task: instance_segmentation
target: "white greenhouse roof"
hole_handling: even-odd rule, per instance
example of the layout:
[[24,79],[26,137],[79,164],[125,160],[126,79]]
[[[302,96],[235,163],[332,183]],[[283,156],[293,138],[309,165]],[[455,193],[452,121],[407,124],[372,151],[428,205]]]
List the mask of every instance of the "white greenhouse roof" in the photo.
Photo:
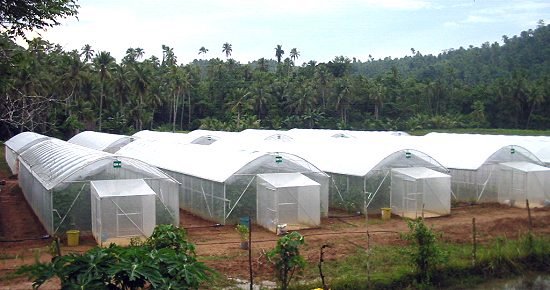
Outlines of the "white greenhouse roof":
[[319,186],[319,183],[316,182],[304,175],[299,173],[272,173],[270,174],[258,174],[258,178],[259,177],[271,185],[272,187],[277,188],[299,187],[302,186]]
[[161,178],[171,178],[158,169],[139,160],[119,156],[73,144],[58,139],[52,138],[35,145],[21,154],[20,159],[22,164],[28,167],[31,172],[48,191],[61,183],[68,180],[82,180],[88,175],[98,171],[106,166],[112,167],[114,161],[120,161],[123,166],[129,166],[151,176],[155,176]]
[[102,151],[106,151],[110,148],[120,146],[131,142],[135,138],[128,136],[124,135],[112,134],[100,132],[88,131],[84,131],[74,136],[67,141],[70,143],[75,144],[89,148]]
[[426,135],[427,137],[438,138],[451,138],[455,139],[466,138],[477,140],[480,142],[503,142],[509,145],[518,145],[528,150],[543,162],[546,163],[550,163],[550,137],[546,136],[530,136],[508,135],[493,135],[471,134],[462,134],[440,133],[433,132]]
[[4,143],[6,147],[8,147],[16,153],[20,153],[32,146],[40,142],[50,139],[50,137],[36,133],[32,132],[23,132],[16,135],[11,138]]
[[423,167],[410,167],[406,168],[393,168],[392,171],[408,176],[415,179],[441,178],[450,178],[450,175],[449,175]]
[[188,143],[188,138],[187,134],[183,133],[179,133],[165,132],[158,131],[142,130],[132,135],[132,137],[143,139],[154,140],[159,140],[178,143],[182,143],[183,144]]
[[524,172],[547,171],[550,171],[550,168],[541,166],[539,165],[528,162],[503,162],[505,163],[500,163],[500,165],[515,169]]
[[514,144],[508,140],[500,138],[479,138],[479,135],[457,134],[451,134],[440,133],[436,134],[430,134],[418,137],[412,136],[407,137],[405,136],[398,138],[404,142],[409,143],[416,148],[428,154],[437,160],[444,166],[448,168],[466,170],[476,170],[488,161],[490,157],[502,150],[509,151],[513,149],[520,152],[534,163],[541,164],[540,160],[528,150],[520,146]]
[[238,133],[237,136],[239,138],[246,138],[253,141],[275,141],[288,142],[292,142],[295,140],[286,132],[288,131],[276,130],[250,129],[247,129]]
[[132,196],[155,195],[156,194],[143,179],[128,179],[124,180],[99,180],[91,181],[91,186],[95,189],[97,193],[100,198],[107,197]]
[[[246,166],[253,161],[261,157],[273,154],[262,151],[238,149],[231,147],[216,147],[193,144],[180,144],[158,141],[139,139],[122,148],[117,154],[138,159],[163,169],[175,172],[205,179],[223,183],[234,174]],[[314,166],[300,159],[301,165],[307,164],[310,168],[314,168]],[[283,156],[286,159],[291,156]],[[293,159],[299,159],[295,155]],[[314,171],[319,171],[315,167]]]

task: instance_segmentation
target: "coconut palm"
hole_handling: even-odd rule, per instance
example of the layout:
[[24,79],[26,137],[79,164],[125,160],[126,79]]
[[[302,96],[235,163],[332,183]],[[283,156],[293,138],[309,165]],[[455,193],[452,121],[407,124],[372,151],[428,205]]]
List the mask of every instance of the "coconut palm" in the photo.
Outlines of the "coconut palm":
[[95,51],[91,48],[91,45],[87,44],[83,46],[81,50],[80,56],[84,56],[84,62],[87,62],[92,59],[93,56]]
[[223,51],[226,55],[226,57],[227,59],[230,55],[231,57],[232,49],[232,45],[229,43],[227,42],[223,44],[222,49],[222,53]]
[[292,48],[290,52],[290,58],[291,58],[293,62],[300,56],[300,52],[296,49],[298,48]]
[[280,63],[281,61],[281,59],[285,52],[284,51],[282,48],[282,45],[277,45],[275,48],[275,54],[277,58],[277,62]]
[[105,85],[105,80],[111,77],[110,70],[112,66],[115,62],[115,59],[111,56],[109,52],[103,51],[98,54],[94,60],[94,66],[97,71],[99,75],[100,81],[100,95],[99,118],[99,131],[103,130],[102,129],[102,121],[103,101],[105,97],[104,95]]
[[198,52],[199,56],[201,54],[207,55],[206,54],[208,51],[208,49],[203,46],[199,49],[199,54]]

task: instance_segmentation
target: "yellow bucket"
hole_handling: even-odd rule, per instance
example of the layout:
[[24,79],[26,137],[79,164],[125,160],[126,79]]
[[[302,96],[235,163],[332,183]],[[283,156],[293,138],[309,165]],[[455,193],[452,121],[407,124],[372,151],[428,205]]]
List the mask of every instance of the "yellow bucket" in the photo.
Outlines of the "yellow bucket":
[[381,208],[381,219],[384,220],[390,220],[391,218],[391,208]]
[[78,246],[79,244],[79,237],[80,231],[78,230],[69,230],[66,232],[67,238],[67,245],[70,246]]

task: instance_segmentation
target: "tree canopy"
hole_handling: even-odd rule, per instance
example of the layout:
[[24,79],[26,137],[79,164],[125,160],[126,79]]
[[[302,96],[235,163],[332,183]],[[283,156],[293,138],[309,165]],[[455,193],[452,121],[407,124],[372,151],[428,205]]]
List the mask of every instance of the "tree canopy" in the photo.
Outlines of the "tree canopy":
[[17,36],[24,36],[26,31],[31,31],[37,29],[45,29],[54,26],[59,25],[59,19],[72,16],[76,16],[78,7],[75,0],[0,0],[0,26],[5,29],[8,35]]
[[266,56],[245,64],[231,58],[232,47],[229,42],[220,42],[222,49],[209,59],[196,59],[189,63],[179,63],[172,48],[162,45],[162,60],[153,56],[143,60],[144,51],[140,48],[129,48],[121,61],[117,62],[105,52],[84,44],[81,51],[66,51],[61,47],[38,38],[28,41],[28,48],[19,47],[5,34],[0,37],[0,69],[3,73],[0,79],[0,138],[4,139],[23,130],[29,130],[67,138],[81,130],[98,130],[114,133],[131,133],[141,129],[186,130],[201,128],[225,130],[240,130],[246,128],[266,128],[281,129],[297,127],[312,128],[391,130],[437,129],[478,127],[493,128],[549,129],[550,61],[550,27],[541,22],[536,29],[530,29],[512,37],[503,36],[503,43],[485,43],[479,47],[450,49],[437,55],[424,55],[414,48],[411,55],[400,58],[369,59],[365,60],[338,56],[328,62],[307,61],[299,65],[295,63],[301,52],[292,48],[287,58],[273,59],[273,50],[265,51]]

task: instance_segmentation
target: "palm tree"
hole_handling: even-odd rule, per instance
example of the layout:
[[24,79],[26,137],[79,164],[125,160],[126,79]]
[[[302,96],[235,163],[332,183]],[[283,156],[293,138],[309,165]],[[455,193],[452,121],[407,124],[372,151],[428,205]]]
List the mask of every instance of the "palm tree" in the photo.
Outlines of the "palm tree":
[[99,131],[103,130],[102,129],[102,118],[103,104],[105,85],[105,80],[111,77],[110,70],[112,65],[116,60],[111,56],[109,52],[103,51],[98,54],[94,60],[94,65],[99,74],[100,82],[100,96],[99,119]]
[[249,98],[250,92],[249,92],[244,88],[237,88],[235,91],[234,100],[233,100],[227,103],[230,108],[231,112],[236,113],[237,115],[237,128],[240,128],[240,124],[241,114],[252,110],[253,106]]
[[229,43],[227,42],[223,44],[222,49],[222,53],[223,51],[226,55],[226,57],[227,59],[230,55],[231,57],[232,49],[232,45]]
[[281,59],[285,52],[284,51],[282,48],[282,45],[277,45],[275,48],[275,54],[277,58],[278,63],[282,62],[281,61]]
[[208,51],[208,49],[203,46],[199,49],[199,54],[198,52],[199,56],[201,54],[207,55],[206,54]]
[[84,55],[84,62],[87,62],[92,59],[93,55],[95,51],[91,48],[91,45],[87,44],[82,47],[80,56]]
[[300,56],[300,52],[296,49],[298,48],[292,48],[290,52],[290,58],[291,58],[293,62]]

